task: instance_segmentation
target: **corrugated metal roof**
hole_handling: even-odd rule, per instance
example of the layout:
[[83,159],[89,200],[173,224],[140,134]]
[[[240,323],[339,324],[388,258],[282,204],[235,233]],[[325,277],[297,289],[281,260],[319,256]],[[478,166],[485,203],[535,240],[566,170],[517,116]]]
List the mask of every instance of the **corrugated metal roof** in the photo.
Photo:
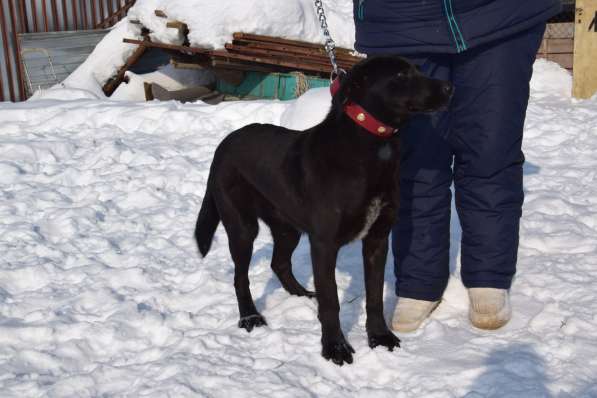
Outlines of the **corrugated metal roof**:
[[88,30],[86,31],[52,32],[19,34],[20,45],[26,72],[28,96],[32,94],[31,90],[35,91],[40,88],[47,88],[62,81],[84,61],[109,30]]

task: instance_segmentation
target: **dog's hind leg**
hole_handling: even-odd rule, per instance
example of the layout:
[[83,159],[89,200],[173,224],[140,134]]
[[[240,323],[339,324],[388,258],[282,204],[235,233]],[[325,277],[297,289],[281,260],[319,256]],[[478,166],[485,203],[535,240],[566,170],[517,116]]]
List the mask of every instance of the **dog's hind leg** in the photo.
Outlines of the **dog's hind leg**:
[[238,303],[240,318],[238,326],[246,329],[249,333],[255,327],[266,325],[266,321],[256,309],[250,290],[248,272],[253,250],[253,243],[258,233],[258,227],[257,216],[251,206],[250,193],[239,184],[234,190],[218,201],[218,209],[228,236],[230,253],[235,266],[234,279],[234,286]]
[[290,294],[300,296],[315,297],[315,292],[306,290],[296,279],[292,270],[291,257],[300,240],[300,233],[292,226],[277,220],[273,221],[269,219],[269,224],[274,242],[274,246],[271,265],[272,269],[279,279],[282,285]]

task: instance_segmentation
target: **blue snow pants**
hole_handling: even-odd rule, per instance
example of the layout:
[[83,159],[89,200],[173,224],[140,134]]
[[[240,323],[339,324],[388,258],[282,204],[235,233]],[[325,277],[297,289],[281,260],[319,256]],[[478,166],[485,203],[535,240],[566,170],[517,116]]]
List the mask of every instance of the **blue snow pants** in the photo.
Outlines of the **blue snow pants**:
[[417,116],[401,134],[401,155],[400,206],[398,220],[392,231],[392,247],[395,260],[396,292],[399,296],[432,301],[441,299],[449,278],[451,187],[454,183],[455,203],[462,229],[461,250],[461,279],[466,287],[509,288],[516,270],[520,220],[523,202],[523,170],[524,156],[521,149],[525,116],[529,97],[529,85],[533,63],[545,29],[545,23],[506,38],[479,46],[458,54],[424,54],[407,57],[421,68],[430,77],[451,81],[456,89],[447,111],[428,116]]

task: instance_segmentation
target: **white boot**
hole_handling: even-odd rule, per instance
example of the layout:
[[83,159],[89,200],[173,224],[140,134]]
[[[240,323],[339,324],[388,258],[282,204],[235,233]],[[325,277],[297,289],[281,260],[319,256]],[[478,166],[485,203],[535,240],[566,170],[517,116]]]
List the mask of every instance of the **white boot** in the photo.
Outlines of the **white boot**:
[[392,320],[392,330],[399,332],[411,332],[417,329],[421,324],[431,313],[438,305],[440,301],[431,301],[412,299],[413,298],[398,297]]
[[504,289],[488,288],[468,288],[470,304],[469,311],[469,319],[474,326],[481,329],[492,330],[497,329],[505,325],[511,318],[512,312],[508,290]]

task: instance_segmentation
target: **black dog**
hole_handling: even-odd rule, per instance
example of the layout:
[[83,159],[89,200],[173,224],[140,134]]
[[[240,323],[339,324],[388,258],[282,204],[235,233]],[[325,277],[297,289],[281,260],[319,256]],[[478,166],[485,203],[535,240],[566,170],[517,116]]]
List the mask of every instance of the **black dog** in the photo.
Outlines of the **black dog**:
[[[396,219],[399,187],[399,134],[395,134],[414,113],[436,111],[447,104],[452,92],[450,83],[426,78],[413,65],[396,56],[370,57],[357,64],[343,78],[333,97],[331,110],[323,122],[303,132],[295,131],[274,125],[252,124],[230,133],[217,148],[210,171],[206,192],[198,218],[195,234],[200,252],[204,257],[209,250],[218,222],[222,221],[229,239],[229,247],[235,266],[234,282],[240,314],[239,326],[249,331],[267,323],[256,309],[249,289],[248,270],[260,218],[270,227],[274,243],[271,267],[288,293],[301,296],[317,296],[319,317],[322,327],[322,356],[340,365],[352,362],[353,350],[340,329],[338,296],[335,278],[336,258],[340,247],[356,239],[362,239],[366,291],[367,331],[370,348],[383,344],[390,350],[399,345],[399,339],[390,332],[384,319],[382,298],[389,232]],[[309,236],[316,294],[308,291],[294,278],[291,267],[291,256],[303,232]]]

